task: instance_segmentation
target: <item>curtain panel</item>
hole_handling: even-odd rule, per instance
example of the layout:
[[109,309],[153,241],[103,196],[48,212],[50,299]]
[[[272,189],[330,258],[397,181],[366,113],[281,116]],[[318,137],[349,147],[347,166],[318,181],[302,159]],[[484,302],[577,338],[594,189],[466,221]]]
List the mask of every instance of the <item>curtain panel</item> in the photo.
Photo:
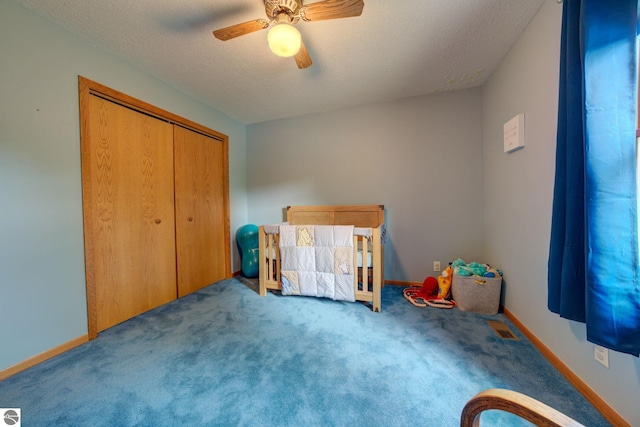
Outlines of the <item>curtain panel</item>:
[[618,351],[638,356],[640,352],[640,307],[636,161],[637,49],[638,0],[565,0],[563,6],[560,72],[560,85],[555,177],[548,275],[548,308],[562,317],[586,323],[587,339],[596,344]]

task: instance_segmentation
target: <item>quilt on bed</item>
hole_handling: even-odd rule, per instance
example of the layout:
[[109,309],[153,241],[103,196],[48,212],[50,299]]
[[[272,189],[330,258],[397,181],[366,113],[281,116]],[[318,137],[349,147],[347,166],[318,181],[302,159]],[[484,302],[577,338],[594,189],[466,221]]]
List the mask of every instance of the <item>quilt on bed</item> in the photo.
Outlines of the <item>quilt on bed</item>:
[[279,245],[281,256],[281,278],[283,295],[298,295],[322,297],[345,301],[355,301],[354,285],[353,234],[354,226],[286,225],[281,225],[279,232],[280,236]]

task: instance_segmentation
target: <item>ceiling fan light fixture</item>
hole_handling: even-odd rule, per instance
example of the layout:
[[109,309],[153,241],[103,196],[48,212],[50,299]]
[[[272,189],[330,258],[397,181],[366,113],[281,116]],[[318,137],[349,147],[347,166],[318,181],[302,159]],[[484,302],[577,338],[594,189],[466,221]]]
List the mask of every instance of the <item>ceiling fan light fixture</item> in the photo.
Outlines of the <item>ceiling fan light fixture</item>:
[[301,36],[299,31],[293,26],[285,22],[280,22],[275,25],[269,30],[268,37],[268,41],[269,47],[274,54],[283,57],[291,57],[297,54],[301,46]]

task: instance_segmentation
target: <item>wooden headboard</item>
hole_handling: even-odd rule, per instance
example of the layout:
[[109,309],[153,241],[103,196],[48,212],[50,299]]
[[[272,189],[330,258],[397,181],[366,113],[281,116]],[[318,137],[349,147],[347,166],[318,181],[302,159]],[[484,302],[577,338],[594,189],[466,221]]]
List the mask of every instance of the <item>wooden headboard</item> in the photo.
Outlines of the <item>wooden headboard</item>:
[[359,227],[377,227],[384,223],[384,205],[326,205],[324,206],[287,206],[287,221],[292,225],[353,225]]

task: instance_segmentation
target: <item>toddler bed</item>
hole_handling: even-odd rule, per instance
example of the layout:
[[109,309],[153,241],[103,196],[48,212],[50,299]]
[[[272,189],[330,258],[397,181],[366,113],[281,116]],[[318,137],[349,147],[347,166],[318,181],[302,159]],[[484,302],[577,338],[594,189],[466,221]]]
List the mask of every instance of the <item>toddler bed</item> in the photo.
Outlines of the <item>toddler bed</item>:
[[[283,254],[285,255],[284,266],[288,265],[287,258],[296,249],[287,247],[288,235],[298,229],[304,233],[317,231],[318,241],[322,240],[322,233],[334,230],[337,236],[346,231],[350,232],[348,239],[354,240],[345,245],[352,254],[347,253],[349,263],[353,263],[353,274],[348,277],[353,290],[350,296],[353,300],[371,303],[373,312],[380,312],[381,308],[380,294],[383,283],[383,250],[382,239],[384,223],[384,205],[349,205],[345,206],[288,206],[286,214],[286,223],[259,226],[259,294],[266,297],[267,290],[279,290],[288,293],[290,273],[287,269],[283,270]],[[325,227],[323,226],[346,226],[344,227]]]

